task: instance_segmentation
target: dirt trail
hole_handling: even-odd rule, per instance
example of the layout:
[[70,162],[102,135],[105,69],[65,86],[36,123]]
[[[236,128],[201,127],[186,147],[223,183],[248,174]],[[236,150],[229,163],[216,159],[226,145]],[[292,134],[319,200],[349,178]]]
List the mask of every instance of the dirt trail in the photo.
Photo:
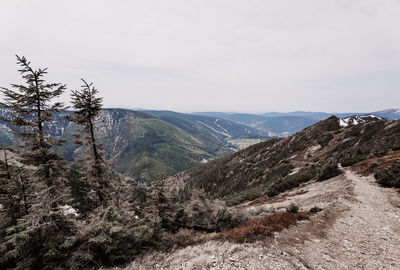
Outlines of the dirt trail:
[[311,239],[303,244],[288,248],[295,258],[303,260],[305,268],[314,269],[400,269],[400,209],[389,201],[392,196],[400,196],[394,190],[390,189],[381,188],[373,181],[373,177],[365,177],[359,176],[350,170],[346,170],[344,175],[345,179],[349,181],[353,187],[353,198],[338,202],[347,207],[331,226],[327,229],[325,237],[321,239]]
[[185,248],[168,254],[155,253],[144,257],[131,264],[127,269],[336,269],[400,269],[400,195],[396,190],[379,187],[374,181],[372,176],[367,177],[359,176],[347,168],[342,175],[323,182],[315,182],[281,195],[285,200],[244,208],[249,212],[255,212],[262,208],[280,210],[293,202],[301,206],[303,210],[307,210],[314,206],[323,207],[323,211],[312,217],[311,221],[304,221],[286,231],[281,232],[265,242],[246,244],[223,243],[214,241],[199,245]]

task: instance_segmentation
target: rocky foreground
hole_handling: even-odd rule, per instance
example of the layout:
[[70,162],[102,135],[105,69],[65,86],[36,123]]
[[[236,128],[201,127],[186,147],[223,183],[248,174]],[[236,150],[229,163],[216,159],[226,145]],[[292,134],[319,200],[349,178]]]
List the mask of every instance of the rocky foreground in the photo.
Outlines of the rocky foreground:
[[311,216],[309,220],[301,221],[288,229],[254,243],[234,243],[227,241],[208,241],[204,243],[175,250],[169,253],[157,253],[149,254],[139,258],[123,269],[268,269],[400,269],[400,196],[397,190],[380,187],[375,182],[372,176],[360,176],[350,168],[344,170],[344,174],[323,182],[312,182],[273,198],[264,200],[260,200],[240,205],[238,209],[249,215],[262,216],[285,210],[292,202],[299,206],[301,210],[308,210],[313,207],[318,207],[324,209],[318,213]]

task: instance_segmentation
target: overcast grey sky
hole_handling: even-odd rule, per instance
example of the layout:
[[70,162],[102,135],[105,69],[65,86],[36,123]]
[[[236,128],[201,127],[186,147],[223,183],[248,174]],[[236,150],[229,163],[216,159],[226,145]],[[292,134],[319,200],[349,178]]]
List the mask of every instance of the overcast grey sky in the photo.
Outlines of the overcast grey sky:
[[80,77],[93,82],[103,96],[105,107],[167,109],[182,111],[220,111],[257,112],[306,110],[310,111],[351,112],[369,111],[400,106],[400,0],[223,0],[145,0],[139,1],[117,0],[0,0],[0,86],[6,86],[19,80],[14,54],[25,55],[37,67],[49,67],[49,81],[59,81],[67,84],[70,90],[80,87]]

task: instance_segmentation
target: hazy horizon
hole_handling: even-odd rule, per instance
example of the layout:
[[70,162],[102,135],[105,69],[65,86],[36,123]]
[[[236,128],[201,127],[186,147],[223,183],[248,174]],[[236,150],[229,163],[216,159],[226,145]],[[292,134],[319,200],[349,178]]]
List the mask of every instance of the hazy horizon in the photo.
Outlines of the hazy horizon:
[[389,110],[399,110],[400,112],[400,108],[383,108],[378,110],[360,111],[337,111],[333,112],[327,111],[308,111],[304,110],[274,111],[251,111],[253,110],[245,111],[206,111],[208,110],[193,111],[187,110],[189,111],[175,110],[163,109],[141,108],[119,107],[105,107],[105,109],[124,109],[138,111],[170,111],[174,112],[191,114],[202,113],[216,113],[239,114],[266,114],[270,113],[285,114],[300,112],[307,113],[319,113],[334,114],[361,113],[370,113]]
[[[392,108],[399,108],[400,92],[400,2],[395,0],[355,0],[350,2],[342,0],[270,1],[253,0],[249,1],[230,0],[212,1],[177,0],[171,1],[152,0],[148,1],[98,0],[77,1],[23,0],[4,0],[0,2],[1,32],[3,41],[0,45],[1,77],[0,86],[6,87],[21,80],[17,70],[15,54],[26,56],[35,67],[48,67],[48,81],[66,83],[69,90],[79,88],[81,77],[95,84],[103,98],[105,107],[136,108],[146,108],[184,112],[203,112],[207,111],[255,113],[300,111],[329,112],[370,112]],[[64,100],[69,101],[66,93]]]

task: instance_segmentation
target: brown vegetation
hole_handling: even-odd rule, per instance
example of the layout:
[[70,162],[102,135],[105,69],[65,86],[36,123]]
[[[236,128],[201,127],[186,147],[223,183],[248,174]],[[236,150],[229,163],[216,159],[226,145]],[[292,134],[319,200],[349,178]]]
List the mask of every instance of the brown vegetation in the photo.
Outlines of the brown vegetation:
[[248,221],[245,225],[220,233],[214,237],[218,240],[223,240],[242,243],[245,242],[253,242],[261,239],[259,237],[271,236],[273,232],[278,232],[283,230],[295,224],[301,220],[308,220],[311,213],[305,212],[301,212],[293,213],[287,212],[285,213],[279,213],[267,216],[267,217],[252,220]]
[[264,237],[270,237],[274,232],[278,232],[288,228],[293,225],[302,220],[309,220],[310,215],[312,215],[322,211],[322,208],[317,207],[313,207],[307,212],[297,212],[298,208],[296,205],[296,211],[291,210],[294,205],[291,205],[290,209],[286,212],[276,213],[260,218],[249,220],[242,225],[236,227],[219,233],[214,233],[200,232],[195,230],[183,229],[174,234],[165,234],[163,238],[170,247],[181,248],[201,244],[211,240],[220,240],[239,243],[252,242],[262,239]]
[[363,161],[357,163],[351,166],[353,170],[362,175],[366,176],[374,173],[380,169],[388,168],[389,167],[393,165],[400,157],[400,151],[396,151],[394,152],[382,157],[373,158]]
[[181,230],[174,234],[165,234],[164,239],[168,242],[169,246],[172,246],[178,248],[184,248],[184,247],[202,243],[207,241],[210,240],[210,235],[214,235],[215,234],[211,234],[187,229],[181,229]]

